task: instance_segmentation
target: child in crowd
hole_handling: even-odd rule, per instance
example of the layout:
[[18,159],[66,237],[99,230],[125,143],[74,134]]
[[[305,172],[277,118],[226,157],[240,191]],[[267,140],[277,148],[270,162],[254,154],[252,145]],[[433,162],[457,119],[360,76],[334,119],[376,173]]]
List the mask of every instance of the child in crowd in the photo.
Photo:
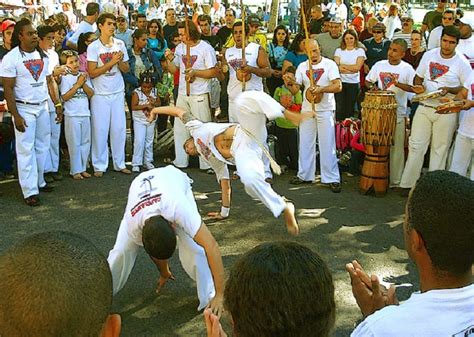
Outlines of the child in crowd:
[[87,72],[87,48],[91,43],[95,41],[96,37],[95,33],[91,32],[81,33],[78,39],[78,51],[77,49],[79,60],[79,71],[82,72]]
[[[297,126],[283,118],[278,118],[275,120],[276,126],[275,131],[275,135],[277,138],[277,147],[276,156],[277,162],[281,165],[286,165],[289,169],[298,170],[298,139]],[[274,99],[278,101],[282,106],[293,112],[301,112],[302,104],[302,94],[299,90],[294,96],[289,89],[289,85],[288,80],[284,79],[284,85],[277,88],[274,93]],[[289,73],[296,74],[296,69],[292,65],[286,69],[285,73]]]
[[[162,70],[162,78],[161,82],[158,82],[156,87],[158,96],[161,102],[161,106],[166,106],[170,105],[170,98],[173,93],[174,83],[173,78],[175,77],[169,72],[166,58],[163,56],[161,60],[160,59]],[[168,115],[158,115],[158,133],[161,133],[167,129]]]
[[68,68],[68,73],[62,76],[59,88],[64,104],[65,135],[69,153],[70,161],[70,173],[74,180],[78,180],[91,177],[86,171],[86,167],[90,152],[91,146],[90,112],[89,107],[89,100],[94,94],[91,83],[88,77],[87,73],[79,72],[79,60],[78,55],[75,51],[67,50],[61,53],[60,62]]
[[133,91],[131,101],[132,117],[134,125],[134,133],[135,131],[132,165],[132,172],[136,173],[140,172],[140,166],[144,165],[147,170],[154,168],[153,161],[153,147],[155,127],[156,121],[148,122],[149,113],[153,108],[161,105],[160,99],[157,95],[157,91],[155,87],[155,80],[150,72],[145,72],[140,75],[139,81],[140,87]]

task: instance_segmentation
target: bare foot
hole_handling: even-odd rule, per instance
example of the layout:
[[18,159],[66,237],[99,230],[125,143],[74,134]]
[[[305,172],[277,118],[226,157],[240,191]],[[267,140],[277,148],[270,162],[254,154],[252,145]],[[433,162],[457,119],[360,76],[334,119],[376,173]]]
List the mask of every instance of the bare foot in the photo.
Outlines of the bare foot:
[[75,180],[82,180],[83,178],[81,174],[79,173],[76,174],[71,177]]
[[100,177],[104,176],[103,175],[103,172],[99,171],[95,171],[97,172],[94,172],[94,176],[99,178]]
[[284,210],[284,216],[287,227],[287,230],[290,235],[294,235],[295,236],[299,234],[299,227],[297,221],[295,217],[295,208],[293,204],[289,202],[287,202],[286,207]]
[[92,175],[85,171],[81,173],[82,177],[86,178],[90,178],[91,176]]

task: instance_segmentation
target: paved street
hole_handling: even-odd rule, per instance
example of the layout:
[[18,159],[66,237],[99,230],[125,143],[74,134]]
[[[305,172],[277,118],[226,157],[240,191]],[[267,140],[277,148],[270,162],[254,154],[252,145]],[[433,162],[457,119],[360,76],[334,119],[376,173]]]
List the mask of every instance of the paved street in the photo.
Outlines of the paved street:
[[[360,315],[351,294],[349,278],[344,269],[344,264],[355,258],[359,260],[367,270],[403,286],[398,288],[401,299],[406,298],[408,293],[417,288],[417,275],[403,248],[402,225],[405,199],[392,192],[384,198],[358,195],[358,179],[344,175],[342,194],[334,194],[326,187],[317,184],[313,185],[293,186],[288,184],[289,174],[276,178],[274,189],[283,195],[295,201],[302,235],[294,239],[288,236],[282,219],[274,219],[263,205],[246,195],[240,182],[233,183],[233,200],[230,218],[219,223],[210,224],[210,228],[220,245],[226,270],[243,253],[262,242],[278,240],[294,240],[310,247],[321,254],[332,270],[336,287],[337,317],[335,336],[348,336]],[[55,192],[40,196],[44,205],[37,208],[24,206],[17,181],[0,181],[1,192],[0,251],[31,233],[55,229],[75,232],[87,237],[106,255],[113,245],[118,227],[125,207],[128,187],[134,177],[112,172],[100,179],[94,178],[82,181],[74,181],[68,178],[57,184]],[[123,326],[122,337],[178,336],[205,336],[202,315],[196,311],[198,304],[195,286],[180,266],[176,253],[170,263],[177,280],[169,283],[158,297],[154,292],[159,273],[143,251],[125,287],[115,298],[113,309],[122,315]],[[220,209],[220,193],[214,176],[203,173],[196,169],[188,169],[187,173],[194,179],[194,191],[201,214]]]

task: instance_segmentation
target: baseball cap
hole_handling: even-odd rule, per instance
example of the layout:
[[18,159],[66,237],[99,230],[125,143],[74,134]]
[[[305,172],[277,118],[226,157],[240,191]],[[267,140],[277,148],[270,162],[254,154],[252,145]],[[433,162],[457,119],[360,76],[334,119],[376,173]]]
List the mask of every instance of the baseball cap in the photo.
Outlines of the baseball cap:
[[360,9],[362,9],[362,5],[359,3],[354,3],[352,6],[353,8],[356,7]]
[[259,20],[258,16],[254,15],[250,15],[248,18],[248,22],[247,20],[248,25],[260,25],[260,18]]
[[380,22],[378,23],[377,23],[372,27],[372,31],[386,31],[386,28],[384,24]]
[[6,19],[1,23],[0,30],[2,32],[8,29],[8,28],[16,25],[16,22],[12,20],[8,19]]

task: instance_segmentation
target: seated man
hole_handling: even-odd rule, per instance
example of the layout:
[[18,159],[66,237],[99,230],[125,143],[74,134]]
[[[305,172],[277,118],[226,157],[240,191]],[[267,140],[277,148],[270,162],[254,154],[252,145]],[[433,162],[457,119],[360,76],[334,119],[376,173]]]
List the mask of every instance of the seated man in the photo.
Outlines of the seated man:
[[195,119],[193,115],[178,107],[161,107],[155,108],[151,111],[149,120],[155,119],[157,114],[166,114],[180,118],[193,136],[185,142],[184,147],[187,154],[192,155],[199,155],[206,160],[215,172],[222,189],[222,208],[220,213],[210,214],[218,219],[228,217],[230,210],[230,182],[227,164],[236,165],[241,181],[244,185],[247,193],[252,197],[260,200],[272,213],[276,218],[283,212],[288,232],[293,235],[299,234],[299,228],[294,214],[295,210],[293,204],[286,201],[272,189],[271,185],[265,181],[265,171],[262,156],[269,160],[272,168],[278,174],[279,166],[271,157],[264,145],[267,137],[266,124],[266,118],[273,119],[284,116],[291,119],[297,125],[301,119],[311,116],[311,113],[301,114],[292,113],[286,110],[265,92],[246,91],[236,97],[236,104],[239,108],[237,117],[240,123],[220,123],[202,122]]
[[58,231],[35,234],[9,248],[0,255],[0,336],[11,337],[114,337],[120,334],[121,320],[119,315],[109,315],[112,304],[112,278],[106,259],[91,242],[76,234]]
[[167,261],[175,251],[177,243],[176,237],[178,235],[179,257],[185,271],[197,284],[198,295],[200,302],[198,310],[208,306],[219,316],[222,310],[222,303],[224,276],[223,264],[218,244],[200,217],[191,188],[191,179],[183,172],[172,166],[168,166],[143,172],[134,179],[130,187],[126,209],[119,229],[114,247],[109,253],[108,260],[112,274],[114,294],[121,290],[125,284],[131,272],[140,246],[143,246],[145,250],[159,269],[160,275],[157,292],[165,285],[168,279],[175,279],[170,271]]
[[[296,337],[328,337],[335,321],[335,311],[334,288],[331,274],[326,264],[318,254],[299,244],[291,242],[275,242],[261,244],[248,252],[235,263],[231,270],[224,294],[226,307],[232,318],[234,331],[234,336],[245,337],[257,336],[262,337],[287,336]],[[209,310],[205,310],[205,318],[208,337],[222,337],[226,336],[220,325],[218,318]]]
[[380,286],[378,278],[374,275],[369,278],[357,261],[347,264],[346,268],[351,278],[353,293],[365,319],[354,331],[351,336],[381,336],[385,337],[396,336],[472,336],[474,317],[474,288],[471,267],[474,261],[474,229],[473,225],[474,209],[465,203],[474,200],[474,182],[455,173],[444,171],[434,171],[426,174],[414,187],[409,196],[406,207],[404,227],[405,246],[409,256],[416,264],[419,274],[421,292],[414,294],[405,302],[398,306],[393,285],[388,291]]

